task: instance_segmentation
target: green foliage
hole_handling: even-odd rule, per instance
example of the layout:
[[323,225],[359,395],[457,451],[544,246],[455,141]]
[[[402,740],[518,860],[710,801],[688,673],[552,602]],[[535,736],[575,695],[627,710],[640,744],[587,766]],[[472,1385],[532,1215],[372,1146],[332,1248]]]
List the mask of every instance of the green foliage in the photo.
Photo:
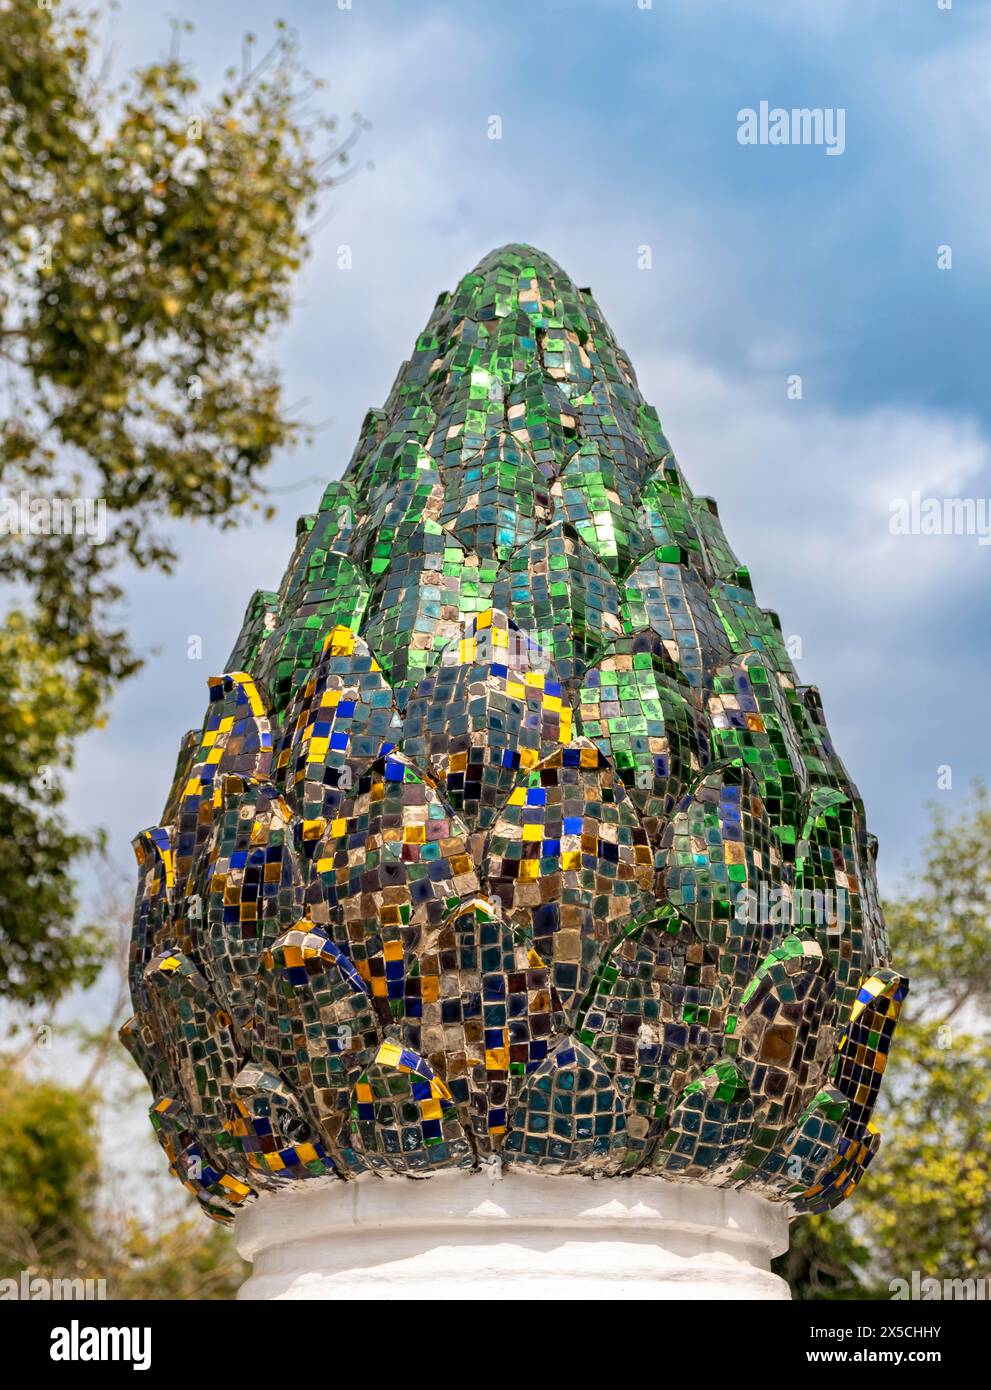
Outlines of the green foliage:
[[190,1216],[178,1219],[160,1228],[148,1228],[132,1222],[123,1256],[112,1271],[107,1283],[117,1298],[139,1300],[216,1300],[233,1299],[251,1268],[237,1256],[231,1231],[210,1223],[204,1223],[197,1212]]
[[0,710],[0,993],[25,1004],[54,993],[63,981],[92,982],[103,955],[101,937],[91,929],[69,931],[66,909],[73,899],[71,860],[97,843],[93,838],[68,831],[57,811],[64,794],[56,769],[68,759],[72,732],[94,721],[99,697],[93,681],[85,669],[72,676],[51,647],[39,641],[26,616],[15,611],[0,626],[0,687],[5,697]]
[[986,1035],[955,1029],[943,1023],[915,1019],[899,1038],[901,1055],[893,1067],[894,1097],[883,1120],[884,1146],[864,1188],[859,1216],[870,1230],[878,1266],[886,1278],[910,1278],[912,1270],[942,1278],[991,1277],[991,1076],[991,1039]]
[[850,1206],[824,1223],[792,1226],[800,1258],[780,1270],[791,1280],[795,1297],[817,1297],[814,1268],[841,1265],[860,1249],[851,1263],[869,1271],[863,1296],[889,1297],[890,1279],[910,1279],[912,1270],[941,1279],[991,1277],[991,946],[991,797],[980,783],[954,815],[938,804],[932,807],[932,827],[923,848],[920,867],[904,896],[884,906],[898,965],[911,977],[911,987],[888,1070],[878,1121],[884,1142]]
[[31,1080],[11,1064],[0,1065],[0,1111],[5,1119],[0,1129],[0,1277],[18,1277],[22,1269],[51,1278],[104,1279],[108,1297],[127,1299],[232,1299],[248,1270],[237,1255],[229,1232],[203,1222],[197,1214],[172,1213],[157,1220],[139,1219],[131,1210],[101,1203],[103,1178],[99,1165],[98,1093],[91,1089],[79,1091],[48,1081]]
[[82,531],[26,534],[6,517],[0,532],[0,580],[8,581],[7,626],[0,630],[0,682],[15,692],[12,708],[0,704],[0,966],[0,992],[26,1002],[55,998],[90,968],[92,942],[62,943],[74,906],[66,869],[91,842],[67,832],[56,811],[75,738],[99,720],[113,686],[140,667],[117,612],[121,564],[170,569],[175,554],[156,528],[167,518],[202,518],[226,527],[259,504],[258,476],[276,451],[299,438],[300,424],[283,402],[279,377],[259,356],[263,336],[288,316],[291,280],[308,251],[307,224],[320,193],[341,170],[354,136],[321,154],[330,119],[299,119],[298,101],[319,86],[300,68],[295,40],[281,24],[268,55],[255,62],[249,35],[242,70],[229,72],[223,92],[208,100],[177,56],[142,68],[121,88],[108,90],[92,65],[96,14],[52,0],[52,5],[0,4],[0,345],[4,385],[0,440],[0,499],[103,499],[109,531],[101,544]]
[[70,1237],[87,1240],[93,1228],[92,1202],[99,1182],[95,1120],[95,1096],[45,1081],[29,1082],[10,1065],[0,1065],[0,1187],[4,1227],[17,1229],[35,1249],[51,1249]]

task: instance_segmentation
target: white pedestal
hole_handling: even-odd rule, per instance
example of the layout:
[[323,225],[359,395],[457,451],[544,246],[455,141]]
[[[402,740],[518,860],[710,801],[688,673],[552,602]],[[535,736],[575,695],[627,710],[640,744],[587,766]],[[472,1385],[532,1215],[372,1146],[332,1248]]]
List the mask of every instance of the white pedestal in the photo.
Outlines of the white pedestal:
[[770,1259],[788,1249],[787,1208],[748,1193],[711,1189],[644,1177],[605,1180],[493,1171],[442,1173],[426,1180],[364,1178],[328,1187],[262,1196],[236,1218],[236,1247],[255,1267],[238,1294],[241,1299],[363,1299],[399,1297],[427,1301],[555,1298],[583,1299],[786,1300],[791,1296],[787,1284],[769,1270]]

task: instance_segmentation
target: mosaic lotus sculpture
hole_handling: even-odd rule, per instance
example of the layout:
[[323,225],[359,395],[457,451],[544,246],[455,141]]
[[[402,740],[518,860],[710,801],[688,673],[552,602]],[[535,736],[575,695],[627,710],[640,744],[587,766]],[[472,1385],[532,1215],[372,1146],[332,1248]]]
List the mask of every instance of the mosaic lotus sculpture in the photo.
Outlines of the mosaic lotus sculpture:
[[280,590],[255,593],[225,672],[210,680],[205,726],[185,737],[163,821],[135,839],[140,878],[130,962],[134,1016],[121,1033],[155,1095],[150,1116],[173,1171],[221,1221],[259,1193],[292,1183],[431,1173],[492,1163],[609,1178],[633,1173],[753,1191],[802,1211],[826,1210],[851,1192],[879,1145],[871,1114],[907,981],[891,968],[862,802],[832,746],[815,689],[800,685],[774,614],[760,608],[710,499],[694,496],[594,299],[533,247],[499,249],[441,298],[382,410],[370,410],[343,480],[328,485],[317,515],[303,517]]

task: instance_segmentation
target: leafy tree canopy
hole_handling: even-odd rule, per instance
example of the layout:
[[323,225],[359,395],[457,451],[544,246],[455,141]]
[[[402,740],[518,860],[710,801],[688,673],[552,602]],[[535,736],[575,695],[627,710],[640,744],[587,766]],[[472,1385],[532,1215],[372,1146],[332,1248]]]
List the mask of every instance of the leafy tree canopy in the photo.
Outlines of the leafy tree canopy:
[[[25,1003],[55,999],[74,981],[91,977],[97,956],[94,934],[68,935],[74,909],[69,867],[91,842],[67,830],[59,810],[75,738],[102,719],[112,686],[140,668],[118,611],[121,564],[170,570],[176,555],[158,528],[169,518],[198,518],[229,527],[259,504],[259,476],[277,450],[294,444],[304,428],[284,401],[279,376],[259,355],[263,338],[288,315],[292,280],[308,251],[311,221],[321,191],[341,177],[360,124],[335,145],[334,121],[308,108],[321,84],[300,68],[296,39],[280,24],[269,52],[256,59],[252,36],[218,96],[206,97],[178,54],[144,67],[114,89],[94,65],[99,14],[53,0],[47,5],[0,2],[0,580],[8,583],[0,626],[0,685],[12,698],[0,702],[0,994]],[[106,513],[75,511],[68,531],[49,505],[54,499],[105,504]]]
[[29,1076],[10,1060],[0,1058],[0,1108],[5,1120],[0,1132],[0,1278],[19,1278],[21,1271],[52,1279],[103,1279],[108,1297],[124,1299],[230,1299],[248,1272],[234,1250],[231,1232],[203,1223],[197,1212],[167,1211],[153,1218],[123,1205],[104,1202],[99,1125],[100,1090],[93,1086],[78,1089]]

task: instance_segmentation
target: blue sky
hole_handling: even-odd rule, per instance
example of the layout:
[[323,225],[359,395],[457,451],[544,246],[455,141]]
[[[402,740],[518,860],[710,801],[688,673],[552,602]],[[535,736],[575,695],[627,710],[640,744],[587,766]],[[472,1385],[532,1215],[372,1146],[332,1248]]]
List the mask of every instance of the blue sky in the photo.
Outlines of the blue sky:
[[[526,240],[549,252],[582,285],[590,285],[659,413],[693,489],[716,496],[730,541],[753,574],[758,597],[802,643],[801,678],[820,687],[830,725],[881,841],[880,878],[889,892],[901,881],[925,828],[927,798],[961,799],[972,776],[990,772],[986,720],[989,547],[970,536],[891,536],[888,504],[916,489],[936,496],[991,497],[991,404],[989,398],[991,8],[985,0],[820,0],[657,0],[645,11],[634,0],[360,1],[341,11],[334,0],[210,0],[194,9],[178,0],[124,0],[113,26],[116,75],[167,50],[171,13],[195,19],[184,50],[208,88],[237,56],[246,27],[265,39],[277,14],[299,29],[308,66],[328,79],[327,106],[346,116],[357,108],[372,124],[359,149],[376,166],[328,198],[329,219],[298,285],[292,321],[271,350],[286,374],[288,400],[306,397],[312,420],[330,420],[313,448],[279,459],[268,475],[280,508],[276,520],[224,535],[188,526],[172,531],[183,559],[176,576],[138,575],[128,583],[128,623],[149,664],[116,698],[106,728],[83,739],[69,805],[76,821],[109,829],[113,859],[131,876],[130,836],[159,819],[182,732],[203,720],[207,677],[221,670],[252,589],[276,587],[291,547],[296,515],[314,508],[326,481],[342,473],[367,405],[380,404],[437,297],[493,246]],[[737,111],[760,104],[845,108],[846,151],[838,158],[817,147],[741,147]],[[953,791],[936,791],[939,766],[952,767]],[[952,246],[953,270],[937,269],[938,246]],[[186,659],[189,636],[203,638],[203,660]],[[787,378],[802,375],[803,399],[788,400]],[[487,139],[489,116],[502,117],[503,139]],[[351,247],[352,269],[338,270],[338,246]],[[638,247],[651,247],[653,269],[638,269]]]

